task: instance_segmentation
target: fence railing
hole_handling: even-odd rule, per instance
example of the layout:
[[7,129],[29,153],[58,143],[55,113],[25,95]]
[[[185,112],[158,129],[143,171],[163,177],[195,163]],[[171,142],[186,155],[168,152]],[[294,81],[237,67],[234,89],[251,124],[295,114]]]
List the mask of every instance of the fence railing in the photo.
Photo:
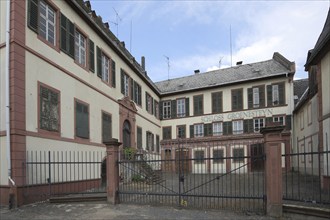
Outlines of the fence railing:
[[26,180],[25,187],[25,194],[31,196],[42,196],[46,198],[49,197],[67,194],[84,193],[90,193],[105,192],[106,174],[105,152],[99,151],[28,151],[26,155],[26,163],[24,163]]
[[314,136],[297,140],[297,144],[293,153],[282,155],[282,161],[285,161],[285,169],[283,173],[283,199],[287,202],[301,202],[329,206],[330,202],[330,152],[328,144],[323,149],[319,149],[319,145],[315,140],[313,145]]

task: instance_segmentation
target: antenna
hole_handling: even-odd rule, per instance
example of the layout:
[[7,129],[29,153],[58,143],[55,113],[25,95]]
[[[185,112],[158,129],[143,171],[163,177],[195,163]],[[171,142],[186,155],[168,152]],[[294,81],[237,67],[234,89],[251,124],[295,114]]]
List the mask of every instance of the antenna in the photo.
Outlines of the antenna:
[[119,22],[122,20],[118,13],[115,9],[115,8],[112,9],[115,11],[116,15],[116,22],[110,22],[113,23],[115,26],[116,24],[117,35],[117,39],[118,37],[118,30]]
[[131,19],[130,32],[130,52],[131,54],[132,42],[132,21]]
[[231,68],[232,66],[232,42],[231,29],[231,24],[230,26],[230,47],[231,61]]
[[169,57],[164,55],[164,56],[167,60],[168,72],[168,81],[169,79],[169,72],[170,66]]
[[224,56],[220,57],[219,62],[219,70],[221,67],[221,65],[223,57]]

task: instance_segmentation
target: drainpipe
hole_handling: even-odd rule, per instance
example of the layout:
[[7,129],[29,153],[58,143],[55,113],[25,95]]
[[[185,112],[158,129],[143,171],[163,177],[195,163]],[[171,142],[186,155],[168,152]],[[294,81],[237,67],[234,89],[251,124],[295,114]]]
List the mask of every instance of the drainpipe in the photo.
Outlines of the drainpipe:
[[5,91],[6,97],[6,102],[5,100],[6,106],[6,139],[7,153],[8,173],[8,177],[10,182],[14,187],[16,183],[12,180],[11,175],[11,150],[10,129],[10,87],[9,78],[10,68],[9,64],[10,60],[10,0],[7,0],[6,9],[6,51],[5,72],[5,83],[6,93]]

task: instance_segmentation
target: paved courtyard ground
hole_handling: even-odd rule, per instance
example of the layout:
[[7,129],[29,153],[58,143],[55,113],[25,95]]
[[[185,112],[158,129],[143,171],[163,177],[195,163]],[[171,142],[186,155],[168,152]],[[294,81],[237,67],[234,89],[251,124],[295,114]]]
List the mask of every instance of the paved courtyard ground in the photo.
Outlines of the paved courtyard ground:
[[[172,207],[143,205],[131,205],[121,204],[113,206],[108,204],[105,202],[95,202],[73,203],[57,204],[45,202],[41,203],[37,203],[24,206],[15,209],[9,210],[3,207],[0,210],[0,220],[15,220],[20,219],[39,220],[54,220],[59,219],[63,220],[70,219],[77,219],[81,220],[86,219],[92,220],[97,219],[109,219],[113,220],[134,219],[181,219],[179,220],[188,219],[266,219],[275,219],[267,216],[253,214],[251,213],[233,212],[225,210],[207,210],[183,209]],[[282,219],[292,219],[296,220],[305,219],[312,219],[319,220],[322,218],[290,214],[285,214]]]

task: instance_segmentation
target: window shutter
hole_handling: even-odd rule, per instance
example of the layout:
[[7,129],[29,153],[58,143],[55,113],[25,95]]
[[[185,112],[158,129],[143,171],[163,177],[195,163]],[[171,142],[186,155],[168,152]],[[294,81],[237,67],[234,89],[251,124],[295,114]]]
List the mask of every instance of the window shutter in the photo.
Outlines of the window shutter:
[[28,27],[35,32],[38,33],[38,18],[39,14],[38,7],[38,0],[29,0],[28,3]]
[[280,83],[279,85],[278,83],[279,93],[279,105],[284,105],[285,103],[285,86],[284,88],[285,84],[284,83]]
[[293,129],[291,128],[291,124],[292,116],[291,115],[287,115],[285,121],[286,125],[286,129],[289,130]]
[[267,106],[272,106],[273,105],[272,102],[272,85],[267,85]]
[[60,37],[61,35],[60,42],[60,49],[65,53],[67,53],[67,19],[61,12],[60,24],[61,22],[61,26]]
[[243,90],[239,90],[237,95],[238,99],[237,98],[238,102],[238,107],[237,105],[238,109],[238,110],[242,110],[243,108]]
[[265,107],[265,86],[260,86],[259,89],[259,99],[260,107]]
[[148,136],[149,136],[147,131],[146,133],[146,150],[149,151],[149,143]]
[[190,113],[189,106],[189,98],[186,98],[185,101],[186,117],[189,117]]
[[89,39],[89,70],[94,73],[95,71],[95,60],[94,53],[95,55],[94,48],[94,43],[93,41]]
[[89,138],[89,118],[88,107],[82,104],[78,103],[76,103],[76,136],[83,138]]
[[228,122],[223,122],[223,134],[226,135],[231,135],[232,133],[232,122],[230,121]]
[[131,100],[134,100],[134,95],[133,97],[134,93],[134,89],[133,91],[134,84],[134,80],[131,78],[129,79],[130,83],[129,86],[130,96]]
[[190,138],[194,138],[194,125],[190,125]]
[[104,113],[102,115],[102,138],[103,142],[109,141],[112,135],[111,122],[112,124],[111,120],[111,116]]
[[151,103],[151,110],[150,108],[151,112],[149,113],[153,114],[154,112],[154,102],[152,97],[150,95]]
[[212,93],[212,113],[217,113],[217,93]]
[[67,18],[68,32],[68,55],[72,57],[73,58],[74,58],[75,46],[75,28],[73,23],[68,19]]
[[253,89],[252,88],[248,88],[247,92],[248,90],[248,108],[251,109],[253,108]]
[[146,109],[148,112],[148,94],[149,93],[145,92],[145,103]]
[[159,153],[160,151],[160,142],[159,135],[156,135],[156,152]]
[[102,78],[102,62],[101,49],[98,47],[96,47],[97,57],[97,76],[100,78]]
[[125,88],[124,81],[124,74],[122,68],[121,70],[121,93],[124,94],[125,94],[125,89],[124,86]]
[[272,117],[268,117],[267,116],[265,125],[267,126],[273,122],[273,118]]
[[74,58],[75,36],[75,31],[74,24],[61,13],[61,17],[60,21],[61,25],[61,30],[60,37],[61,35],[60,44],[60,49],[65,53]]
[[243,125],[244,133],[252,133],[253,131],[253,119],[248,119],[243,121]]
[[138,149],[142,149],[142,128],[141,127],[137,127],[137,147]]
[[176,103],[177,101],[176,100],[172,100],[171,103],[171,117],[172,119],[176,118],[177,109],[176,106],[177,108]]
[[111,60],[111,69],[112,83],[112,87],[114,87],[115,89],[116,85],[116,64],[114,60]]
[[212,136],[212,123],[208,123],[210,124],[204,124],[204,134],[205,138],[207,136]]
[[142,105],[142,96],[141,98],[142,94],[141,87],[139,84],[138,89],[138,104],[141,105]]
[[222,102],[223,104],[222,96],[222,92],[220,92],[219,96],[219,100],[220,104],[219,102],[220,109],[219,107],[219,113],[223,112],[223,106]]
[[160,101],[159,106],[159,110],[160,118],[162,121],[163,117],[163,101]]

